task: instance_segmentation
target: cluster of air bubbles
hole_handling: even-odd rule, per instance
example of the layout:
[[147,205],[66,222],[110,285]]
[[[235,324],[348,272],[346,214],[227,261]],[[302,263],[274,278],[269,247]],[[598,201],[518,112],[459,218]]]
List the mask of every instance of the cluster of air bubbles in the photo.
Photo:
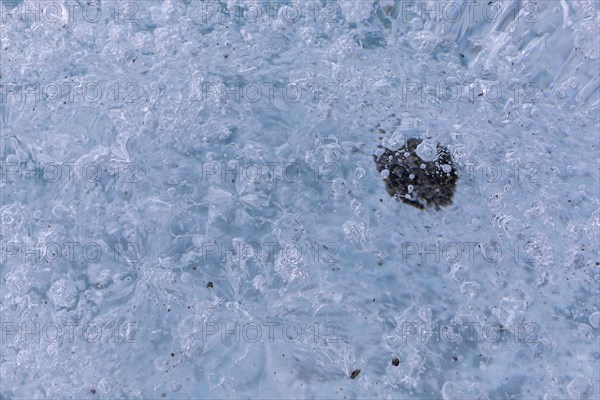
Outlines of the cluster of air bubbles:
[[340,178],[335,178],[332,183],[332,191],[334,198],[334,199],[338,200],[346,194],[347,187],[346,182],[344,179]]
[[355,220],[349,220],[344,223],[342,228],[343,230],[344,238],[349,241],[353,243],[360,243],[365,240],[365,235],[366,231],[364,223],[353,221]]
[[77,300],[77,296],[78,292],[75,282],[63,278],[53,283],[50,288],[48,292],[48,297],[55,306],[60,307],[64,307],[68,308],[73,306]]
[[365,177],[366,173],[366,171],[363,165],[363,161],[359,161],[355,170],[354,173],[355,180],[352,182],[356,185]]
[[350,203],[351,206],[354,211],[355,215],[362,218],[366,215],[366,209],[362,204],[361,202],[356,199],[352,199]]

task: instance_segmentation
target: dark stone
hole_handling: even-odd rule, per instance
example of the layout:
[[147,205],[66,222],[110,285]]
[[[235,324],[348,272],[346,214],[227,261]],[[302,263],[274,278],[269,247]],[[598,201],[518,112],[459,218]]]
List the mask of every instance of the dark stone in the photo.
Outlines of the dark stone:
[[352,379],[355,379],[360,374],[361,370],[362,369],[357,369],[353,371],[352,372],[349,377]]
[[395,366],[399,366],[399,362],[400,363],[398,358],[396,357],[395,356],[392,360],[392,365]]
[[[416,148],[423,140],[412,138],[407,140],[406,145],[395,151],[387,149],[380,157],[374,156],[377,168],[380,173],[387,168],[389,176],[384,179],[389,194],[398,200],[417,208],[422,209],[434,207],[438,210],[442,207],[452,204],[452,198],[454,194],[458,177],[450,152],[443,146],[437,144],[437,158],[430,162],[423,161],[416,153]],[[450,165],[451,169],[447,173],[442,169],[442,165]],[[413,191],[409,192],[409,185],[413,185]],[[414,175],[412,180],[409,175]],[[424,164],[425,168],[420,167]]]

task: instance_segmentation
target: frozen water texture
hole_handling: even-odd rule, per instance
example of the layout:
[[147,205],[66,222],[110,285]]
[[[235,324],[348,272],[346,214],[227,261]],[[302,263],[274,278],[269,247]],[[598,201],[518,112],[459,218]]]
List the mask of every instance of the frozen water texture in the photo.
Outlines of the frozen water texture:
[[[600,396],[599,305],[600,266],[599,135],[599,2],[578,0],[453,2],[380,0],[358,1],[200,1],[192,0],[52,2],[0,0],[1,143],[0,264],[0,398],[297,398],[592,399]],[[380,145],[395,151],[412,138],[424,140],[418,154],[429,160],[438,142],[449,149],[460,175],[452,204],[443,210],[422,211],[391,199],[373,161]]]

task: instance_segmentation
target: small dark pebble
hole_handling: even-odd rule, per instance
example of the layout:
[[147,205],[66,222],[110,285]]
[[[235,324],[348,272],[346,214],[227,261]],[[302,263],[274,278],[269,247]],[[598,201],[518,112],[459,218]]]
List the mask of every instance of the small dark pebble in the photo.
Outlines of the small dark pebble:
[[[454,194],[458,177],[451,155],[447,148],[437,144],[437,158],[429,163],[421,159],[416,153],[416,148],[423,141],[420,139],[410,138],[403,147],[395,151],[388,149],[379,157],[374,156],[377,169],[380,173],[384,170],[389,170],[389,176],[384,179],[388,193],[397,200],[420,209],[434,207],[439,210],[443,206],[452,205],[452,198]],[[445,172],[441,166],[450,165],[449,171]],[[412,184],[412,192],[407,188]],[[425,164],[425,168],[420,167]]]
[[362,369],[357,369],[355,370],[351,373],[349,377],[352,379],[354,379],[360,374],[361,370]]
[[452,358],[454,361],[458,361],[458,357],[457,356],[453,356]]
[[96,390],[95,389],[91,389],[90,391],[92,394],[96,394]]
[[170,353],[171,357],[174,357],[175,353],[171,352],[173,353]]
[[397,357],[395,357],[391,360],[393,361],[391,362],[393,366],[399,366],[400,361],[399,360]]
[[210,281],[209,281],[206,286],[208,288],[213,288],[213,283]]

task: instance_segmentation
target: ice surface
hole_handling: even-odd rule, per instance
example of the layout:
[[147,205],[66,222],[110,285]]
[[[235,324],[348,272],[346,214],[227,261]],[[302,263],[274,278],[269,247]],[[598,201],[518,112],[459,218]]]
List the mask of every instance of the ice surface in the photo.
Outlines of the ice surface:
[[[599,299],[600,272],[599,93],[600,3],[592,1],[305,1],[172,0],[80,1],[0,0],[0,199],[0,399],[161,398],[213,398],[592,399],[600,396]],[[380,144],[395,151],[412,137],[449,148],[460,175],[451,205],[441,210],[419,210],[390,198],[372,157]]]

